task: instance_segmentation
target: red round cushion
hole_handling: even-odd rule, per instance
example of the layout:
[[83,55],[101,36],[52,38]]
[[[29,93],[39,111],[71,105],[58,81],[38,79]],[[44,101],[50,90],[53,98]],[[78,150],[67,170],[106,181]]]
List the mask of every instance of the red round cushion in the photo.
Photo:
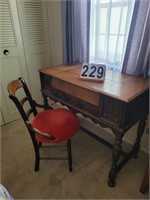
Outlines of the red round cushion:
[[41,112],[36,115],[32,122],[33,127],[45,133],[49,134],[55,138],[54,140],[49,140],[37,134],[36,137],[36,139],[42,142],[47,143],[53,143],[62,142],[67,140],[73,136],[79,129],[80,125],[79,126],[79,121],[76,115],[72,113],[68,110],[64,109],[55,109],[51,110],[45,110]]

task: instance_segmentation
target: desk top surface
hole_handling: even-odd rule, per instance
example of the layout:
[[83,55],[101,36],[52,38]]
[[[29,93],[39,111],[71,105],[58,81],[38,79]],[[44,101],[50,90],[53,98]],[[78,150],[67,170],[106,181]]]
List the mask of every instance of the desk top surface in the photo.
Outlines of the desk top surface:
[[81,68],[81,64],[69,64],[65,65],[60,65],[53,67],[49,68],[45,67],[40,69],[39,72],[40,72],[65,81],[78,86],[94,91],[94,92],[104,94],[115,98],[121,100],[125,102],[129,102],[147,90],[148,90],[149,86],[149,80],[140,77],[136,77],[128,75],[122,73],[114,72],[110,70],[106,70],[106,73],[104,82],[99,82],[88,80],[81,80],[80,77]]

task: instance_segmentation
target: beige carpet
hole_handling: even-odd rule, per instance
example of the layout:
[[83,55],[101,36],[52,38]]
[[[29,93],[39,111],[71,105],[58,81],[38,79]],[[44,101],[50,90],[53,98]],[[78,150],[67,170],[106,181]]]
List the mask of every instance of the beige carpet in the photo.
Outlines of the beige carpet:
[[[148,160],[148,155],[140,150],[138,159],[131,159],[127,165],[121,170],[117,177],[116,183],[116,187],[112,188],[108,187],[107,183],[108,175],[111,163],[111,150],[102,144],[92,138],[81,131],[78,132],[72,140],[73,162],[73,172],[69,174],[67,161],[41,161],[40,171],[34,173],[34,153],[30,138],[26,129],[21,119],[1,127],[1,182],[15,199],[90,199],[148,199],[149,197],[148,190],[144,195],[139,192],[140,187]],[[113,140],[113,136],[108,134],[99,127],[85,121],[81,119],[81,123],[88,126],[92,130],[110,138],[110,140]],[[50,154],[61,155],[67,153],[63,149],[55,150],[45,149],[43,153]],[[128,149],[129,145],[125,144],[125,148]]]

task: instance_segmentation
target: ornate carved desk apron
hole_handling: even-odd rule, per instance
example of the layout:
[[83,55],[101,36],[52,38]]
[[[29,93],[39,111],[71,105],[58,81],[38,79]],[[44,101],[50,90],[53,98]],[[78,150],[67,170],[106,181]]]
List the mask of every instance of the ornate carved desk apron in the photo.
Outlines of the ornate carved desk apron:
[[[99,124],[103,127],[107,127],[111,128],[115,137],[114,144],[112,145],[107,141],[91,132],[83,127],[80,128],[91,136],[103,143],[112,149],[112,162],[108,177],[109,176],[108,185],[112,187],[115,185],[116,175],[120,170],[128,161],[132,157],[136,158],[139,150],[141,138],[144,131],[145,126],[149,108],[149,84],[148,80],[142,78],[136,77],[131,76],[120,73],[116,73],[111,71],[106,71],[106,74],[104,82],[98,82],[81,80],[79,79],[81,68],[81,64],[73,64],[71,65],[61,65],[50,68],[43,68],[39,70],[40,75],[41,87],[41,91],[44,99],[45,107],[48,107],[47,97],[56,101],[58,101],[70,108],[74,112],[78,113],[82,113],[84,116],[89,117],[95,122]],[[122,139],[125,133],[139,120],[139,124],[137,132],[137,137],[133,146],[130,153],[127,153],[122,150]],[[120,162],[119,160],[121,154],[125,158]]]

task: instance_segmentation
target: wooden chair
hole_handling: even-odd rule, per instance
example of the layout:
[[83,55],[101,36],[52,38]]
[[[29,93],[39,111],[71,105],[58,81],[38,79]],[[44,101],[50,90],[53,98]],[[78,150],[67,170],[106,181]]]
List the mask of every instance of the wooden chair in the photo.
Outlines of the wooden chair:
[[[40,157],[40,148],[43,146],[42,143],[52,144],[53,143],[60,143],[66,141],[67,141],[68,158],[61,158],[64,159],[68,159],[69,169],[70,173],[72,170],[72,164],[71,141],[71,137],[73,137],[75,133],[79,130],[80,125],[77,116],[70,111],[69,110],[60,108],[61,109],[52,109],[44,110],[38,113],[37,108],[37,107],[44,108],[44,106],[38,104],[34,101],[26,84],[24,79],[20,77],[16,80],[11,81],[8,85],[7,87],[9,94],[9,98],[13,101],[17,108],[28,130],[31,137],[35,153],[35,165],[34,170],[37,171],[39,170],[40,159],[52,159],[50,158],[44,158]],[[18,90],[23,90],[23,94],[25,94],[24,98],[19,98],[18,95]],[[33,114],[33,118],[32,121],[28,119],[31,114]],[[28,105],[27,107],[27,103],[28,101]],[[26,108],[29,107],[29,109]],[[53,158],[56,159],[58,158]]]

